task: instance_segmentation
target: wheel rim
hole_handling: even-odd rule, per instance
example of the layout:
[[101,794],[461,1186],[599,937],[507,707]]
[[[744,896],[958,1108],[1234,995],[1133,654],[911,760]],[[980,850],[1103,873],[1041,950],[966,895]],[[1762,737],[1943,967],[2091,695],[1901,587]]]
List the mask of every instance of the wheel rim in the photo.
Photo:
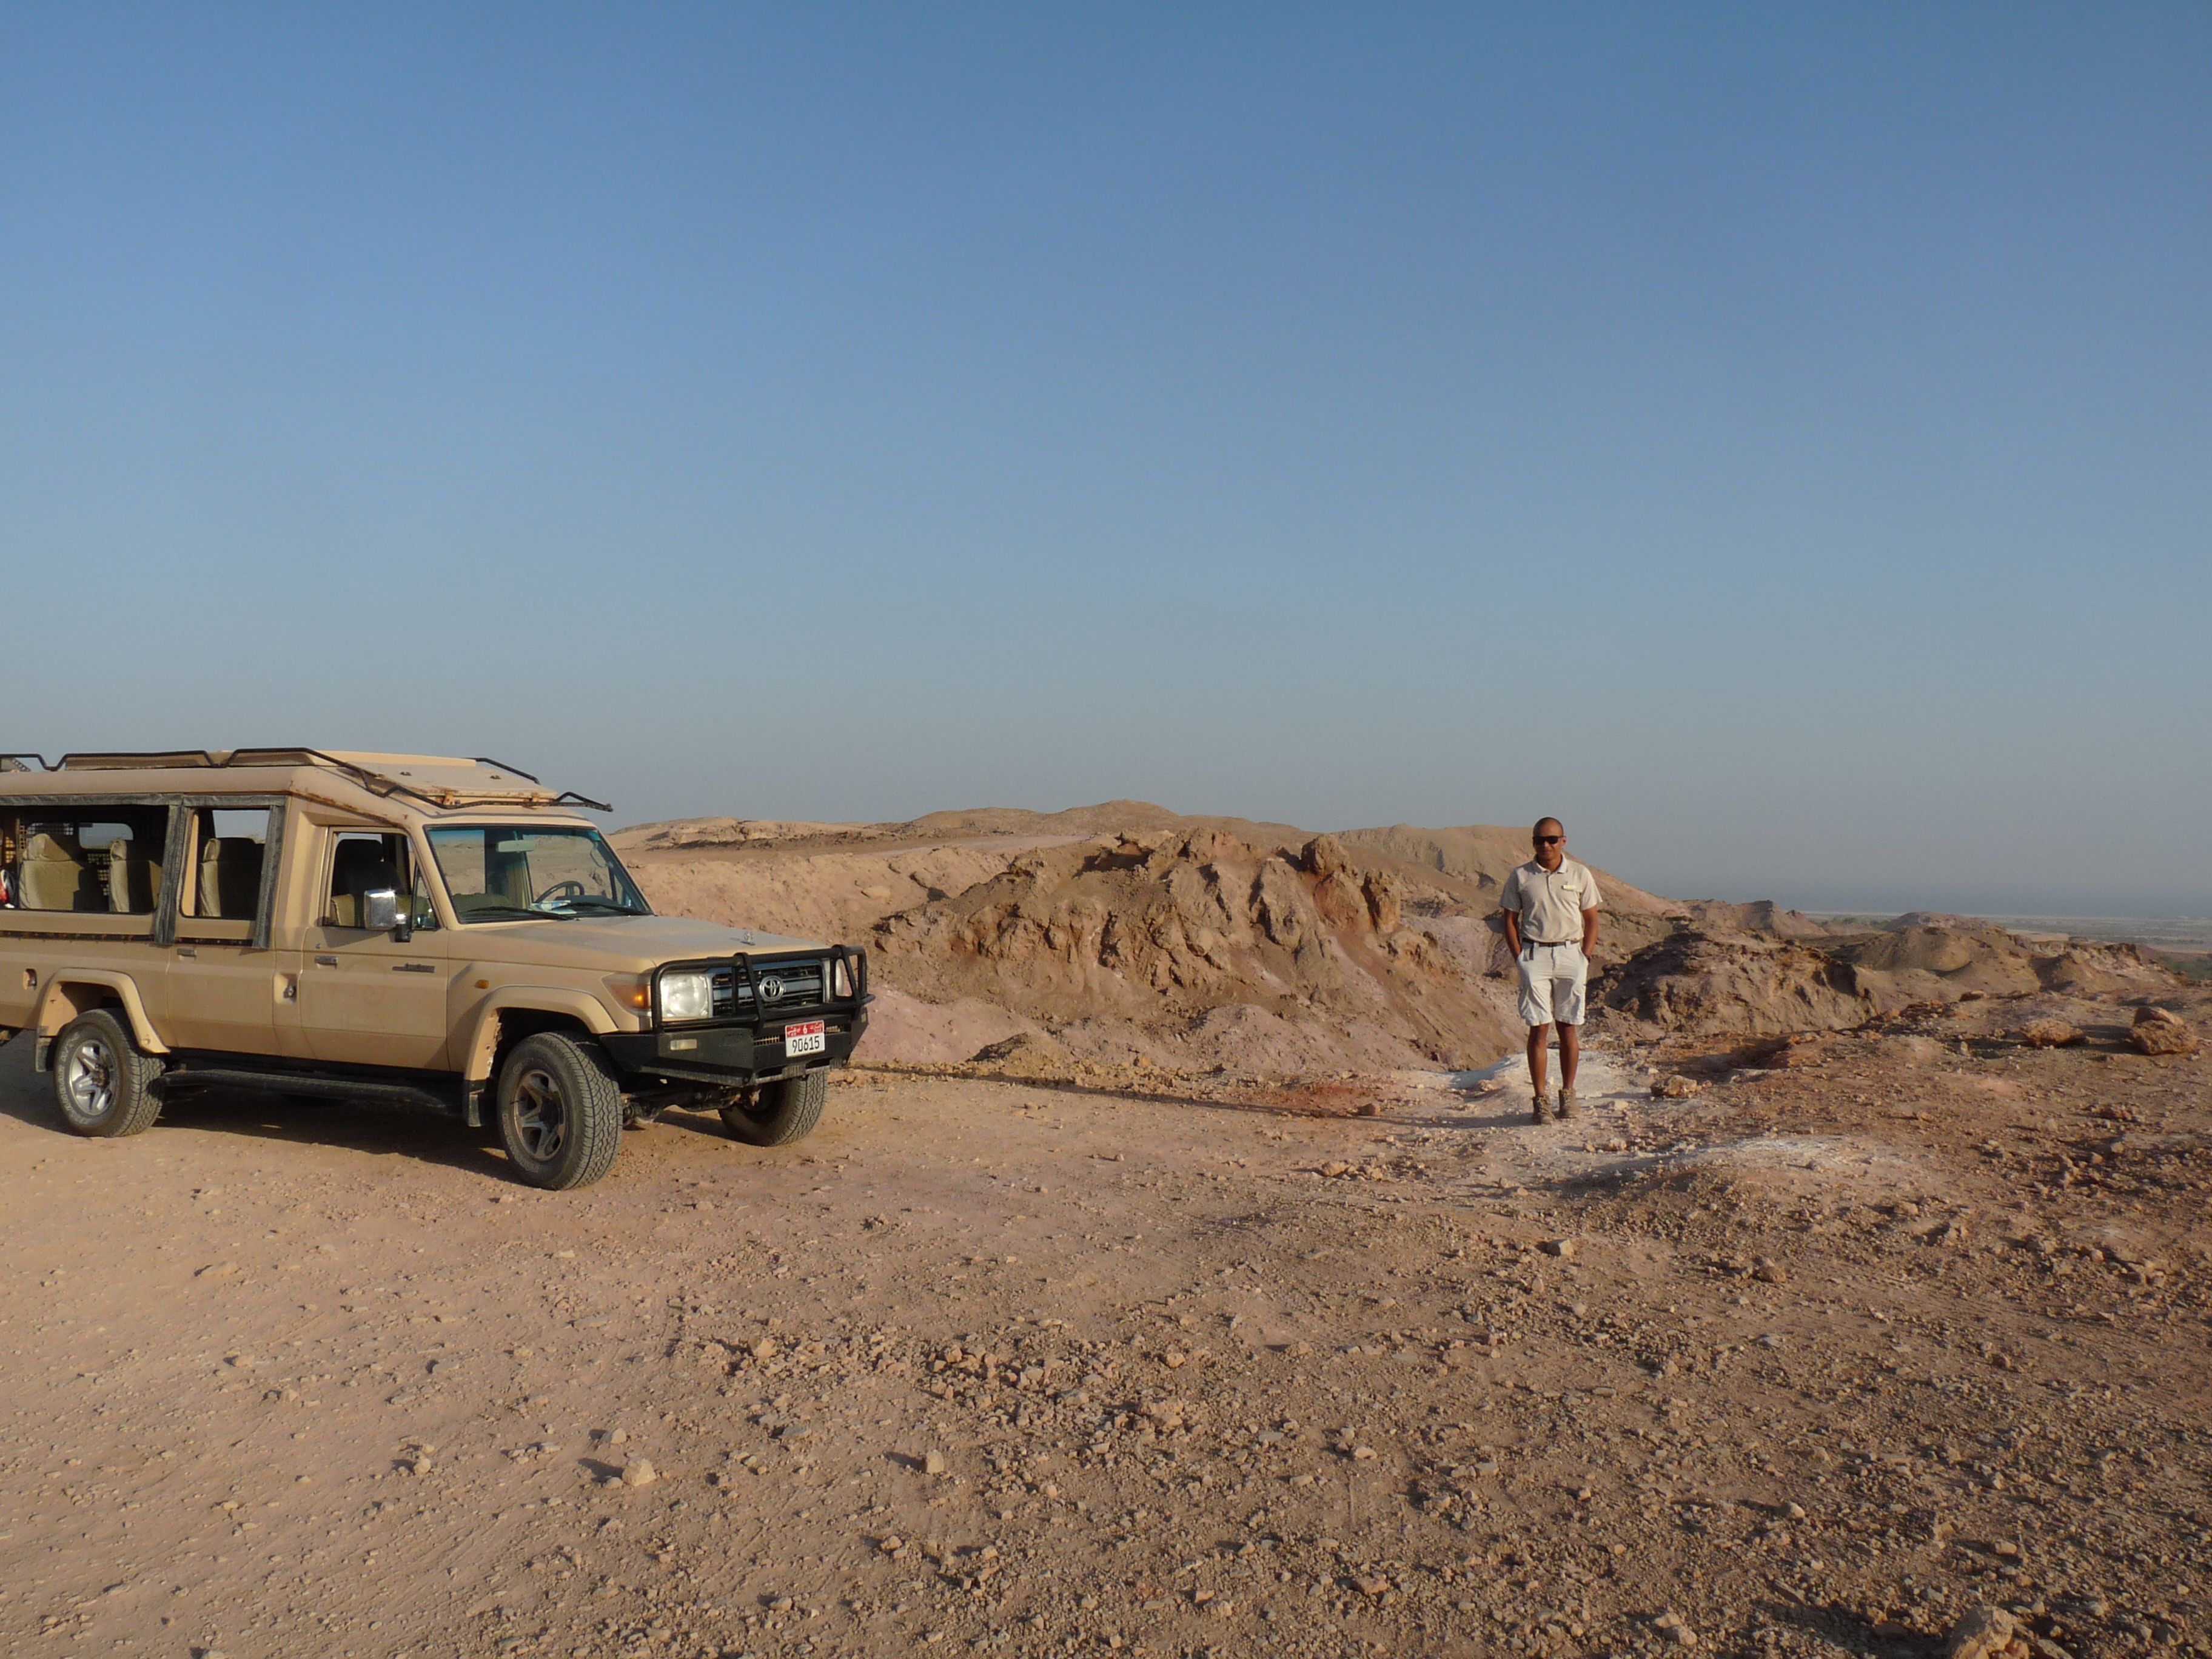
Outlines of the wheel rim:
[[106,1116],[114,1103],[118,1066],[115,1054],[102,1039],[89,1036],[73,1046],[64,1062],[63,1081],[64,1092],[73,1115],[88,1121]]
[[558,1082],[544,1068],[532,1067],[519,1078],[511,1109],[520,1148],[532,1162],[544,1164],[556,1160],[564,1146],[568,1135],[568,1117]]

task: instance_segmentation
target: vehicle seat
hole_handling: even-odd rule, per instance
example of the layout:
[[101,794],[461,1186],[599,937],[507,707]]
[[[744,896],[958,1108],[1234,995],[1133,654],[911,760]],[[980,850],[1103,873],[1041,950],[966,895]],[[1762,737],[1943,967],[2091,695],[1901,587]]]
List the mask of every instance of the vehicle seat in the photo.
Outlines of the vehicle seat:
[[258,908],[264,849],[262,843],[243,837],[208,837],[201,846],[197,915],[202,918],[252,920]]
[[487,852],[485,891],[497,901],[524,908],[531,905],[536,896],[532,884],[532,872],[526,854]]
[[39,832],[28,839],[20,866],[18,903],[22,908],[56,911],[97,911],[105,908],[103,897],[82,848],[74,835]]
[[107,876],[110,909],[118,915],[146,915],[154,911],[161,887],[162,864],[149,857],[134,839],[118,839],[111,844]]
[[331,915],[335,926],[351,928],[364,927],[364,896],[370,891],[399,890],[398,873],[393,865],[384,857],[382,846],[374,841],[340,842],[334,860]]

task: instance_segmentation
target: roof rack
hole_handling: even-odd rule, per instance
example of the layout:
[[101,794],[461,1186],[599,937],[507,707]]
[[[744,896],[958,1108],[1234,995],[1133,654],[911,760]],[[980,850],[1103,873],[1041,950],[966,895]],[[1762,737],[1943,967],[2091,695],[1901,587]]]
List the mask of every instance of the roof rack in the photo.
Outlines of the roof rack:
[[[211,750],[70,753],[50,765],[39,755],[0,757],[0,769],[29,769],[20,763],[33,759],[48,771],[78,770],[317,767],[335,771],[380,797],[407,796],[434,808],[509,801],[536,805],[566,805],[611,813],[612,806],[573,791],[549,792],[537,776],[490,758],[336,754],[304,746]],[[511,779],[532,787],[526,788],[497,787]],[[467,775],[481,767],[490,775],[480,778]],[[415,776],[417,771],[444,775]]]

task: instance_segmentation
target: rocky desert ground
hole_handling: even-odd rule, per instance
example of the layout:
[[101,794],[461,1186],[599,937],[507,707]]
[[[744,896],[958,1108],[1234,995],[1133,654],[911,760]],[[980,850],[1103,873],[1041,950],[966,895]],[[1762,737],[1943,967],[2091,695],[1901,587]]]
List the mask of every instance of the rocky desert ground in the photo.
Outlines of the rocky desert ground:
[[626,854],[661,908],[864,941],[877,955],[882,1024],[809,1142],[773,1152],[726,1140],[714,1117],[673,1112],[631,1134],[605,1183],[556,1195],[508,1181],[495,1139],[428,1113],[182,1095],[143,1138],[98,1143],[65,1136],[22,1042],[0,1049],[0,1652],[30,1655],[2115,1655],[2212,1650],[2203,1598],[2212,1571],[2210,1070],[2197,1040],[2212,994],[2126,947],[2032,940],[1942,917],[1843,934],[1772,907],[1678,904],[1615,884],[1580,1119],[1531,1127],[1485,898],[1519,853],[1511,831],[1379,830],[1334,837],[1119,805],[1071,815],[957,814],[894,826],[656,824],[626,836]]

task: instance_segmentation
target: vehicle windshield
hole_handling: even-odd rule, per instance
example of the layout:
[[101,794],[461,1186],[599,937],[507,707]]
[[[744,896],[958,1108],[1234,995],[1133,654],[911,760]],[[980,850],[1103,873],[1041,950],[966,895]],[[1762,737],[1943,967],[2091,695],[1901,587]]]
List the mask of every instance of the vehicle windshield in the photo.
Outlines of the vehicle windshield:
[[428,838],[459,920],[462,923],[620,915],[647,915],[652,912],[613,851],[595,829],[561,827],[472,826],[428,829]]

